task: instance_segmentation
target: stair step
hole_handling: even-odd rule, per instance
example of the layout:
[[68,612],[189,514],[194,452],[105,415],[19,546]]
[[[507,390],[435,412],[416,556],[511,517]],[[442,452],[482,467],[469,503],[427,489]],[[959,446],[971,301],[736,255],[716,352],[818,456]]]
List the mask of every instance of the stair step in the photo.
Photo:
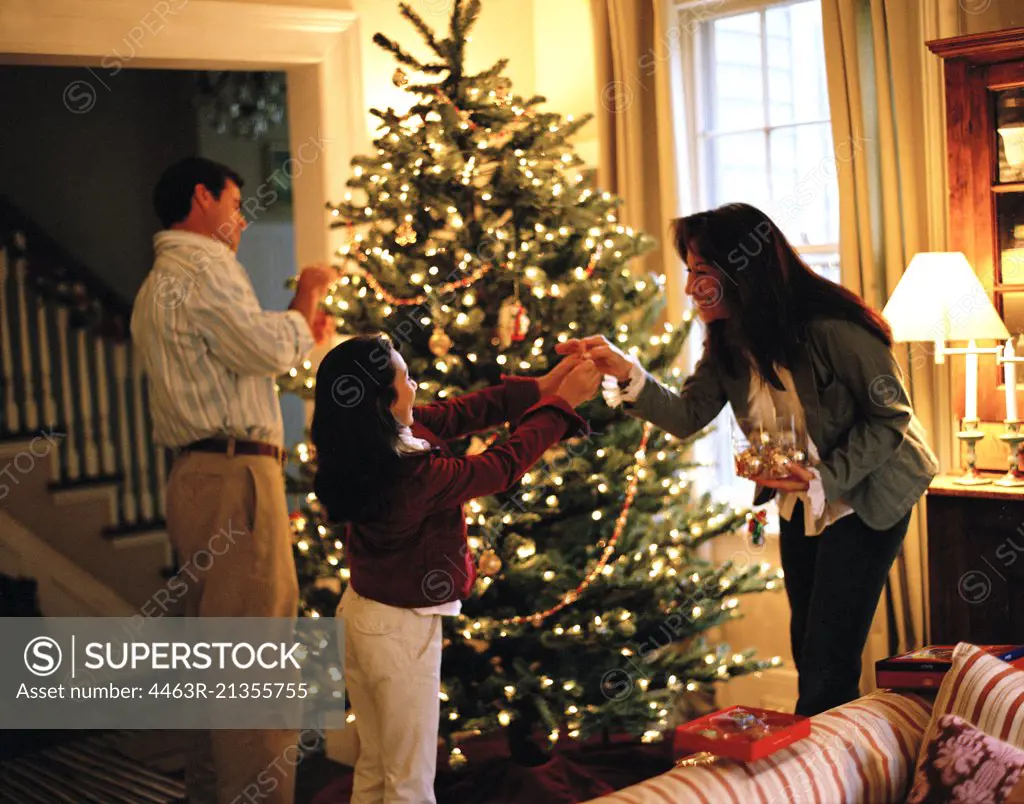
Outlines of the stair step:
[[132,525],[112,526],[105,529],[102,534],[104,539],[114,546],[119,548],[124,547],[166,543],[168,539],[166,520],[159,519],[139,522]]
[[4,434],[0,436],[0,456],[7,457],[16,455],[29,450],[32,444],[33,437],[21,435]]
[[32,430],[10,431],[4,431],[0,432],[0,449],[11,442],[24,442],[27,444],[44,433],[48,434],[52,434],[56,437],[62,437],[66,435],[66,429],[61,423]]
[[99,735],[77,742],[53,747],[0,764],[0,788],[12,802],[59,804],[170,804],[185,801],[185,787],[180,781],[160,774],[124,754],[118,747],[118,741],[107,735]]
[[82,489],[93,489],[111,486],[116,487],[120,485],[124,478],[122,473],[112,473],[56,482],[49,482],[48,489],[55,494],[68,491],[74,491]]

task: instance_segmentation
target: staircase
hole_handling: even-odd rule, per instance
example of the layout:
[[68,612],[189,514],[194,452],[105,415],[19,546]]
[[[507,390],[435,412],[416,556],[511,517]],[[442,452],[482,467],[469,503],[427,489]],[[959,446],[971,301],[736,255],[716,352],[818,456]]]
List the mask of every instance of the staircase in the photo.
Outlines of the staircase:
[[[0,196],[0,574],[33,574],[45,589],[49,580],[38,576],[54,564],[73,564],[77,586],[91,582],[107,591],[91,590],[90,616],[128,616],[150,602],[151,613],[180,614],[182,601],[167,600],[166,582],[176,567],[165,529],[165,493],[170,455],[152,442],[146,379],[128,336],[131,308],[9,201]],[[51,548],[67,562],[38,560],[45,547]],[[66,565],[60,583],[69,586]],[[43,615],[57,616],[44,607]]]
[[180,745],[168,747],[168,741],[162,738],[155,742],[153,732],[112,732],[88,737],[73,744],[61,745],[28,754],[0,765],[0,801],[4,804],[169,804],[186,801]]

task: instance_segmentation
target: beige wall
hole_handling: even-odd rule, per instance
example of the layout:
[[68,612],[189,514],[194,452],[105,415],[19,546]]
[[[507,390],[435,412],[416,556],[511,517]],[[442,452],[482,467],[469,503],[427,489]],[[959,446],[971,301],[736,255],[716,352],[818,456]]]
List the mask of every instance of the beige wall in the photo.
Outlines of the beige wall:
[[[506,74],[512,79],[516,93],[526,96],[537,93],[548,98],[548,111],[578,115],[595,111],[598,103],[594,64],[593,31],[588,0],[485,0],[468,51],[468,68],[475,71],[485,68],[501,57],[510,59]],[[381,31],[416,56],[425,58],[430,51],[422,44],[418,33],[400,14],[397,0],[228,0],[240,4],[258,3],[351,10],[359,15],[365,105],[407,109],[410,96],[393,85],[392,76],[397,65],[391,56],[371,42],[374,34]],[[409,4],[439,33],[446,31],[452,0],[408,0]],[[581,131],[576,140],[584,158],[596,160],[597,125],[592,124]],[[374,118],[366,114],[367,137],[372,137]]]
[[961,12],[961,24],[962,32],[966,34],[985,32],[1016,27],[1024,27],[1024,0],[963,0],[960,4]]
[[[7,195],[51,236],[126,300],[132,299],[152,263],[152,235],[159,227],[151,202],[152,187],[165,167],[174,161],[195,152],[197,142],[196,115],[190,104],[193,83],[187,73],[126,69],[115,75],[96,78],[84,68],[20,66],[0,66],[0,169],[0,193]],[[90,81],[94,89],[94,105],[83,113],[72,114],[61,100],[65,87],[75,82]]]
[[[506,73],[518,94],[528,97],[535,93],[543,95],[548,99],[547,109],[564,115],[594,112],[597,102],[593,47],[593,33],[588,0],[558,0],[554,3],[537,0],[486,0],[467,49],[467,68],[475,72],[489,67],[500,58],[508,58]],[[391,55],[371,42],[375,33],[382,32],[418,58],[427,59],[431,53],[415,30],[400,14],[397,3],[390,0],[352,0],[350,7],[358,14],[361,34],[364,96],[367,106],[408,108],[412,96],[394,86],[392,79],[397,64]],[[446,30],[451,8],[450,0],[411,0],[410,4],[440,36]],[[597,125],[591,124],[576,138],[585,159],[596,155]],[[371,137],[375,119],[367,114],[367,133]]]

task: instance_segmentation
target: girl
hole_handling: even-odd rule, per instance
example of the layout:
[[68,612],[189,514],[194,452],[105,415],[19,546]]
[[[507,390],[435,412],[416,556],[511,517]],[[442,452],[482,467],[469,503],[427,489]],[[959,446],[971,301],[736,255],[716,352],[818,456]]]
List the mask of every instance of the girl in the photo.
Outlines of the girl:
[[679,393],[669,390],[601,335],[567,342],[558,349],[564,354],[588,354],[606,375],[605,396],[608,402],[679,437],[688,437],[710,423],[728,401],[738,419],[768,422],[779,413],[797,422],[809,449],[811,469],[792,464],[787,478],[755,477],[757,505],[779,494],[781,557],[791,611],[790,638],[799,678],[798,714],[812,715],[857,698],[862,652],[883,585],[907,531],[911,510],[937,472],[937,463],[915,418],[891,349],[891,331],[885,320],[854,294],[812,272],[765,213],[745,204],[731,204],[674,221],[674,246],[688,267],[686,291],[696,302],[706,329],[704,354]]
[[[331,521],[349,523],[346,543],[351,576],[336,613],[345,621],[345,682],[361,739],[351,802],[429,804],[435,801],[433,787],[437,752],[442,631],[440,617],[457,615],[477,575],[468,544],[463,502],[509,489],[554,444],[563,438],[589,433],[585,422],[572,409],[596,395],[601,376],[591,362],[570,357],[539,380],[504,376],[500,385],[454,399],[414,408],[417,382],[409,376],[404,360],[385,336],[357,336],[335,347],[319,365],[311,436],[319,462],[313,486]],[[510,439],[474,456],[455,458],[445,441],[510,422]]]

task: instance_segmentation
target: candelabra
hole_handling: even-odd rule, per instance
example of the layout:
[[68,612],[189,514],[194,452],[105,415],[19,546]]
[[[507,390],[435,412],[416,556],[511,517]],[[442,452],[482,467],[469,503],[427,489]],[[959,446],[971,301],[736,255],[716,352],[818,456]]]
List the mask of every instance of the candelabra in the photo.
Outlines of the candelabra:
[[961,485],[976,485],[991,482],[980,474],[976,466],[976,443],[985,437],[985,433],[979,429],[979,423],[977,419],[970,420],[964,419],[962,423],[962,428],[957,434],[957,438],[967,444],[966,455],[966,468],[964,474],[952,482]]
[[1021,421],[1017,416],[1016,395],[1016,364],[1024,362],[1024,357],[1018,357],[1015,352],[1012,339],[1009,339],[1002,353],[997,356],[997,363],[1003,366],[1006,397],[1006,429],[998,438],[1009,447],[1008,471],[1002,477],[995,481],[996,485],[1014,487],[1024,485],[1024,472],[1021,467],[1024,463],[1024,436],[1021,432]]

